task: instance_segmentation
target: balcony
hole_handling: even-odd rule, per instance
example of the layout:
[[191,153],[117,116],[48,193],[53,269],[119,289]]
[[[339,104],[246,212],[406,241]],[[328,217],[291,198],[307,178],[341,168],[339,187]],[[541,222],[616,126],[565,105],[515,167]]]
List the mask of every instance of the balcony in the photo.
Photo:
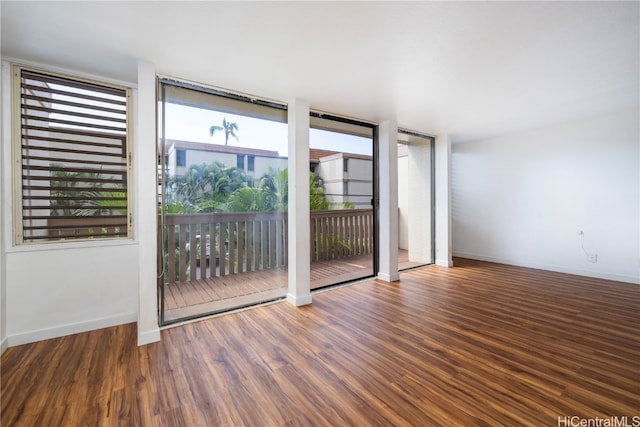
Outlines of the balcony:
[[[171,214],[165,216],[164,224],[160,221],[159,231],[164,227],[165,232],[158,251],[163,269],[158,285],[164,287],[163,311],[167,320],[188,317],[198,313],[216,312],[285,296],[287,291],[287,214],[282,212],[246,212],[242,213]],[[373,212],[369,209],[354,209],[350,210],[311,211],[310,234],[311,290],[373,275]],[[403,267],[411,266],[406,251],[399,250],[399,261]]]

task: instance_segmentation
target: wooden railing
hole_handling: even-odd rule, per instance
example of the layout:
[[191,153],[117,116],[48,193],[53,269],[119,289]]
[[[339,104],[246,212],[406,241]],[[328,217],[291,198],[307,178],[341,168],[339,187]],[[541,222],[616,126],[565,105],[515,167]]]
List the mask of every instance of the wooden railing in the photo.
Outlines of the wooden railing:
[[369,209],[352,209],[349,210],[311,211],[310,234],[311,246],[311,261],[327,260],[359,255],[369,254],[373,252],[373,211]]
[[[248,212],[242,213],[169,214],[164,216],[164,233],[159,242],[159,253],[165,254],[162,258],[165,282],[172,283],[217,277],[252,271],[273,269],[287,266],[287,212]],[[317,261],[373,253],[373,233],[372,210],[355,209],[332,211],[311,211],[311,261]]]

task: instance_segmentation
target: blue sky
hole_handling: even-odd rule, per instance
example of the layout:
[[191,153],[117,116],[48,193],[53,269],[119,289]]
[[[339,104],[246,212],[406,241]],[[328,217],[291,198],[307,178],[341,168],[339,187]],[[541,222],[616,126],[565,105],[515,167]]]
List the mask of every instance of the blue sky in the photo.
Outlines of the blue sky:
[[[224,145],[225,139],[223,131],[215,132],[212,138],[209,133],[211,125],[222,126],[223,117],[228,121],[237,123],[239,129],[236,133],[239,140],[229,137],[229,145],[234,146],[264,149],[278,151],[280,156],[288,156],[288,136],[286,123],[282,123],[258,119],[250,117],[218,112],[210,110],[167,103],[166,108],[166,138],[198,142],[212,143]],[[316,129],[310,129],[310,144],[312,148],[320,148],[330,150],[372,155],[372,144],[370,139]]]

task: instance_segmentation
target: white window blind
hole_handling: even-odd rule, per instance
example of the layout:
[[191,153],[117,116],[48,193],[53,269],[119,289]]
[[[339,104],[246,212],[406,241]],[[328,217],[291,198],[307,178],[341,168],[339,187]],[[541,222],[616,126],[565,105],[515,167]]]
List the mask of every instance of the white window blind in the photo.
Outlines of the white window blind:
[[129,191],[129,165],[127,104],[129,96],[126,89],[15,67],[20,96],[19,119],[20,136],[16,152],[21,166],[19,195],[21,210],[18,215],[20,223],[16,233],[17,243],[128,237],[130,232]]

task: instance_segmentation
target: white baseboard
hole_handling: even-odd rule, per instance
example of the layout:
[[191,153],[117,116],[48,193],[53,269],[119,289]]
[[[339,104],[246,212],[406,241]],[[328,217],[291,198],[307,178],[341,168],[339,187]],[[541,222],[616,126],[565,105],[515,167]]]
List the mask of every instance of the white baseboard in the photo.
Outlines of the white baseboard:
[[453,263],[451,260],[445,259],[436,259],[435,264],[439,266],[448,267],[453,267]]
[[135,322],[137,321],[137,313],[124,313],[122,314],[95,319],[83,322],[68,324],[47,328],[8,335],[8,346],[15,346],[43,340],[65,336],[118,325]]
[[556,272],[603,279],[608,280],[624,282],[635,284],[640,284],[640,277],[635,277],[626,275],[622,275],[614,273],[600,272],[588,270],[584,270],[554,265],[550,265],[511,259],[476,254],[463,252],[454,252],[454,256],[459,257],[510,265]]
[[287,294],[286,300],[290,303],[297,307],[312,304],[312,298],[311,294],[306,295],[299,297],[297,297],[291,294]]
[[377,276],[378,279],[383,281],[390,282],[395,282],[400,280],[400,276],[398,272],[390,274],[385,273],[381,273],[379,272]]
[[138,346],[141,346],[160,341],[161,340],[161,336],[159,327],[154,328],[154,329],[138,333]]
[[0,354],[1,356],[8,347],[8,339],[9,338],[5,337],[0,341]]

